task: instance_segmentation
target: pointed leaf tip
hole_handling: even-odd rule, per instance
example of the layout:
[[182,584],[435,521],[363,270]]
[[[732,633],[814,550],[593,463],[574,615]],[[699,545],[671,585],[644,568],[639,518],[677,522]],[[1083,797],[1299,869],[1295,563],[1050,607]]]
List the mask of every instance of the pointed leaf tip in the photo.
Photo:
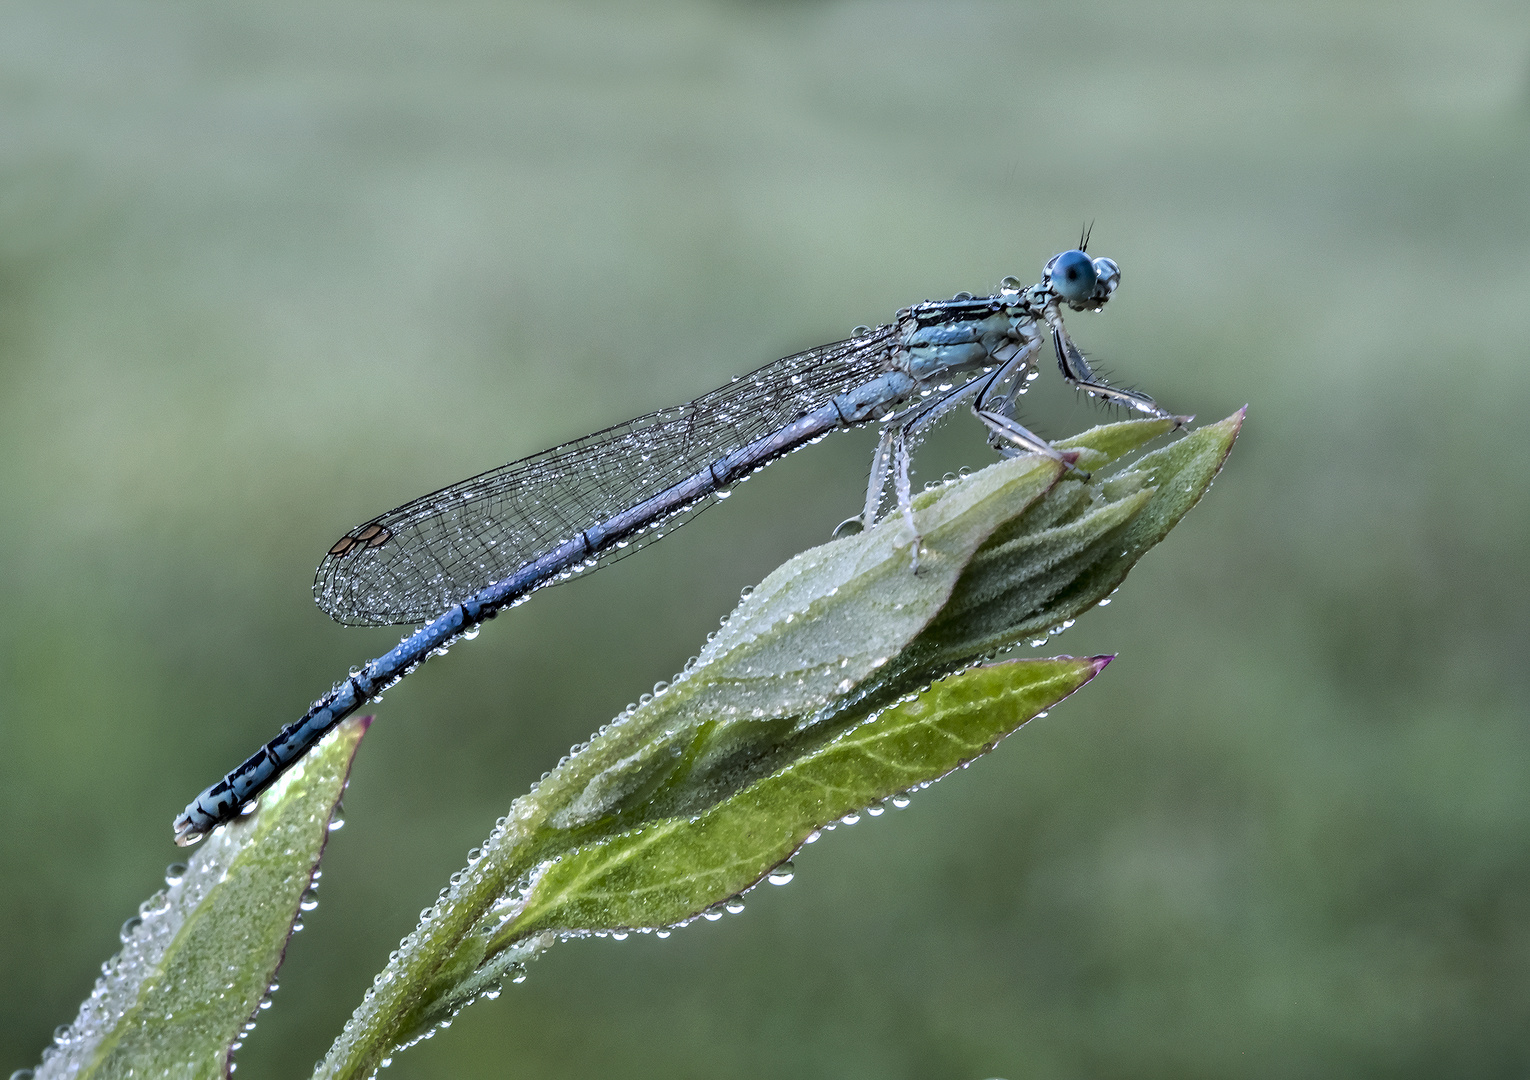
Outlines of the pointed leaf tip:
[[344,721],[261,798],[257,812],[213,831],[187,861],[166,877],[167,887],[146,901],[122,931],[124,949],[111,961],[64,1038],[45,1055],[35,1080],[129,1076],[225,1077],[232,1055],[248,1026],[257,1017],[302,911],[312,906],[313,878],[357,749],[371,716]]

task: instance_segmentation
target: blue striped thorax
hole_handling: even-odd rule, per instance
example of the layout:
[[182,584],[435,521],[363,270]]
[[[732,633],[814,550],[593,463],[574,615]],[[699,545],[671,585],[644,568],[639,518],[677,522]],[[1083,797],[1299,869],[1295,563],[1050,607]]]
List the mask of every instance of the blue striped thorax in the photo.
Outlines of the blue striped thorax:
[[1001,289],[1000,293],[980,298],[958,297],[950,301],[931,301],[911,307],[901,323],[900,364],[913,378],[922,382],[946,372],[966,371],[994,363],[1007,344],[1024,344],[1036,338],[1035,325],[1040,314],[1029,291]]

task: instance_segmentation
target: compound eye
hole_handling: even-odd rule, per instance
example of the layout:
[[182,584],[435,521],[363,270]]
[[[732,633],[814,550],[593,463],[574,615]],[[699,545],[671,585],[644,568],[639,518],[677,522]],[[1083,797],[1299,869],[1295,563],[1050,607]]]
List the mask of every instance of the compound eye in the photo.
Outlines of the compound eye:
[[1121,268],[1115,264],[1115,259],[1094,259],[1094,276],[1100,279],[1100,290],[1106,295],[1111,295],[1115,291],[1115,287],[1121,283]]
[[1093,296],[1098,279],[1095,264],[1086,253],[1080,250],[1071,250],[1057,255],[1049,262],[1047,272],[1048,279],[1053,288],[1061,298],[1071,304],[1078,305],[1088,302]]
[[1109,297],[1115,290],[1120,281],[1120,271],[1118,266],[1112,259],[1101,257],[1094,260],[1093,265],[1098,281],[1098,288],[1101,295],[1101,299]]

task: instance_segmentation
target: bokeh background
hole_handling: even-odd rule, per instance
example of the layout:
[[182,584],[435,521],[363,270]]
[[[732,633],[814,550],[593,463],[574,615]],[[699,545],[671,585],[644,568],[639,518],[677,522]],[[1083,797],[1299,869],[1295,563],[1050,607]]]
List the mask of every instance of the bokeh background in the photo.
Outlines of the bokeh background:
[[[1530,1070],[1530,582],[1525,569],[1530,493],[1530,9],[1518,2],[707,3],[278,2],[238,5],[19,1],[0,6],[0,1065],[28,1066],[87,992],[123,921],[160,882],[174,812],[397,632],[339,629],[310,600],[311,569],[343,529],[423,491],[710,387],[918,300],[1034,276],[1093,219],[1093,249],[1121,262],[1124,285],[1102,316],[1074,319],[1074,335],[1107,369],[1206,421],[1251,403],[1245,433],[1216,489],[1117,595],[1051,646],[1121,655],[1096,684],[903,812],[838,831],[802,854],[791,886],[755,892],[744,915],[656,939],[560,945],[496,1002],[473,1006],[446,1035],[397,1057],[395,1077],[1520,1077]],[[359,757],[317,908],[290,947],[278,996],[240,1056],[241,1076],[305,1076],[397,941],[494,820],[562,751],[681,665],[749,583],[856,511],[873,434],[859,431],[794,456],[641,557],[543,595],[389,693]],[[955,420],[925,448],[918,481],[989,459],[974,423]],[[1046,371],[1025,417],[1054,438],[1097,421]]]

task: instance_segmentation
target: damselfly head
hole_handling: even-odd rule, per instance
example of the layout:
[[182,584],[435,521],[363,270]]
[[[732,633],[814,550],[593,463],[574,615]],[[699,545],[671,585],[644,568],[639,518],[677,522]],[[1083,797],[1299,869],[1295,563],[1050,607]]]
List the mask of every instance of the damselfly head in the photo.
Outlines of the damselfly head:
[[1118,265],[1112,260],[1102,257],[1092,259],[1083,249],[1074,249],[1054,255],[1046,264],[1043,274],[1043,284],[1051,289],[1058,297],[1076,310],[1098,310],[1109,298],[1119,283],[1120,273]]

